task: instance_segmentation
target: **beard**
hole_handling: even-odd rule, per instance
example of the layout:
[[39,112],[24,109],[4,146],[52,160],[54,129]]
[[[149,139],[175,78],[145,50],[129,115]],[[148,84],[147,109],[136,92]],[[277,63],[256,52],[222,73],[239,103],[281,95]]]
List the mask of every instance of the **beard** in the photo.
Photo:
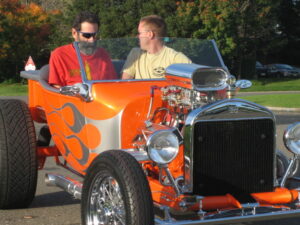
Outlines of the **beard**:
[[80,41],[78,44],[81,54],[82,53],[86,55],[90,55],[94,54],[97,48],[97,43],[96,41],[92,42]]

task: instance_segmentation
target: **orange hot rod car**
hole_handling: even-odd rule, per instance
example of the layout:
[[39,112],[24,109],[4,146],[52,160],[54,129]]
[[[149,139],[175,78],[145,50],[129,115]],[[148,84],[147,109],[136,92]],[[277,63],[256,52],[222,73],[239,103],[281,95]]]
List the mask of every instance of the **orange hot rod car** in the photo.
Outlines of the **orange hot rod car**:
[[[88,80],[79,53],[78,57],[81,67],[82,83],[56,89],[48,84],[48,64],[37,71],[21,71],[21,77],[28,79],[29,93],[29,105],[17,100],[0,100],[0,208],[15,208],[28,206],[34,198],[37,179],[37,169],[43,169],[46,158],[53,157],[58,165],[78,175],[78,181],[58,174],[46,174],[46,184],[59,186],[81,200],[82,224],[119,224],[138,225],[161,224],[219,224],[300,216],[299,188],[291,188],[291,182],[298,171],[298,156],[300,152],[300,123],[292,125],[286,130],[284,137],[285,145],[294,154],[290,160],[280,151],[276,149],[276,130],[274,114],[265,107],[233,97],[237,90],[251,86],[250,82],[246,80],[236,81],[225,66],[214,41],[207,41],[184,39],[166,39],[166,45],[184,53],[192,60],[193,64],[172,64],[165,70],[165,79],[139,80]],[[99,45],[105,48],[111,56],[116,70],[119,74],[129,50],[138,44],[134,40],[128,39],[100,40]],[[45,124],[36,135],[33,122]],[[79,51],[77,43],[74,43],[75,50]]]

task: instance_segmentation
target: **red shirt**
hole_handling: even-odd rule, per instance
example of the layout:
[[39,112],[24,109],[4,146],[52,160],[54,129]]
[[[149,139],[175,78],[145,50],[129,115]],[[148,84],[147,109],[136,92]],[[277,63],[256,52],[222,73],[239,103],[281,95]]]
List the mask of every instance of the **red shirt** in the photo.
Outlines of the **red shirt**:
[[[79,63],[76,54],[75,49],[72,44],[69,44],[56,48],[51,54],[49,65],[50,70],[49,75],[49,84],[54,84],[62,86],[71,85],[82,82]],[[108,80],[117,79],[117,76],[110,58],[107,52],[102,48],[98,48],[93,55],[85,55],[81,53],[81,55],[88,81],[89,80]]]

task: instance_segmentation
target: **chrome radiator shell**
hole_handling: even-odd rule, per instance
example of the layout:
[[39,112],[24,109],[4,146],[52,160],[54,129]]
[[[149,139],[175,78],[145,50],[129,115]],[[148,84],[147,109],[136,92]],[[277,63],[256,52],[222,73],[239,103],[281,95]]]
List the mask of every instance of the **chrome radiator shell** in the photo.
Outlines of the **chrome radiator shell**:
[[[202,194],[200,193],[195,193],[195,180],[194,173],[196,169],[195,166],[195,155],[196,151],[203,151],[209,153],[210,149],[196,149],[194,138],[200,138],[195,136],[196,128],[196,124],[211,122],[216,124],[221,123],[230,123],[234,124],[245,121],[254,124],[258,121],[268,121],[273,130],[268,133],[271,139],[271,153],[272,158],[267,160],[271,162],[272,170],[271,172],[269,167],[269,173],[273,176],[268,179],[272,179],[272,187],[275,183],[275,116],[271,111],[264,107],[251,102],[239,99],[225,99],[199,108],[192,111],[188,114],[183,130],[184,136],[185,166],[184,183],[183,190],[185,193]],[[229,145],[221,151],[229,151],[233,152],[238,150],[235,149],[231,149]],[[231,139],[234,141],[242,141],[240,140]],[[214,167],[218,167],[220,165],[214,165]],[[241,159],[231,159],[235,160],[243,160]]]

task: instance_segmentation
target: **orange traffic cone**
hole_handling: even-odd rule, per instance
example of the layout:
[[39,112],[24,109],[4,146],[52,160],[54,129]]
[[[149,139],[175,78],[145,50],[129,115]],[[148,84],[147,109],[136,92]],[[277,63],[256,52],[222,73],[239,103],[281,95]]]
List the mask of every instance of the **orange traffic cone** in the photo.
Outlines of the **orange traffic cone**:
[[36,70],[36,67],[34,62],[31,56],[30,55],[25,66],[25,71],[34,70]]

